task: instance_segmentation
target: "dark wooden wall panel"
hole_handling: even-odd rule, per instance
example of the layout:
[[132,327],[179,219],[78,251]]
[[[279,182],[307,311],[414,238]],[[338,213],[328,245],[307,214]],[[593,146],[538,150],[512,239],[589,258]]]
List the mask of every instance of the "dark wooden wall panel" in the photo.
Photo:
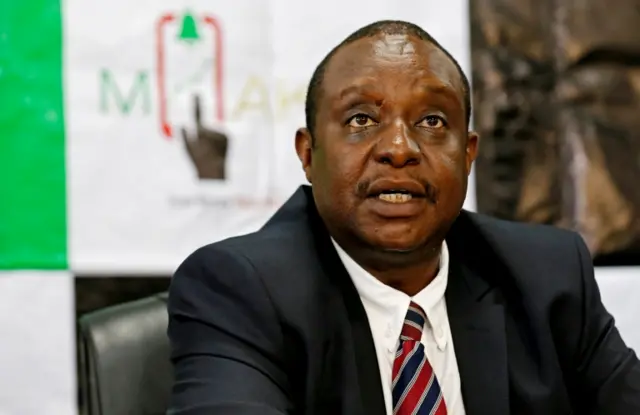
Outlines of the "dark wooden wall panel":
[[640,0],[615,0],[608,2],[593,0],[470,0],[475,127],[482,136],[480,155],[477,164],[478,211],[507,219],[556,225],[580,231],[598,263],[640,264]]

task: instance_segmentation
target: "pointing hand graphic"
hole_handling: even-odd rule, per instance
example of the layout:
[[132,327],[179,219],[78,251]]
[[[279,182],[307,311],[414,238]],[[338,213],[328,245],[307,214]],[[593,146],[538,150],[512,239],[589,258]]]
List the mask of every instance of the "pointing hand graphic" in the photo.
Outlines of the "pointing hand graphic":
[[188,153],[197,170],[198,178],[205,179],[225,180],[225,172],[226,158],[228,146],[228,139],[226,135],[220,132],[204,127],[201,120],[201,106],[199,96],[194,96],[194,112],[196,124],[196,131],[195,135],[189,135],[185,128],[182,128],[181,133]]

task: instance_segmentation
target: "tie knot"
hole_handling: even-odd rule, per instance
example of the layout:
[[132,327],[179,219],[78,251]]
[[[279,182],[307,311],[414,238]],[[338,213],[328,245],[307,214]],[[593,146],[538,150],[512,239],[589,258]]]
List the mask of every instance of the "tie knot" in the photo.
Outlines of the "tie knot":
[[400,339],[403,340],[420,341],[422,336],[422,331],[426,321],[426,315],[420,306],[413,302],[411,302],[402,328]]

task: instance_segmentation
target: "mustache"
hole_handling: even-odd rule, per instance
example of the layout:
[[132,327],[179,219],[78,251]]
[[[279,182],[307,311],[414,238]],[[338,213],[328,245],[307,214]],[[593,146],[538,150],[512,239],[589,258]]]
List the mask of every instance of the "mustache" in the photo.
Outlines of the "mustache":
[[[438,198],[438,192],[435,186],[432,185],[431,182],[426,179],[413,177],[409,178],[421,184],[425,191],[425,196],[427,200],[436,205]],[[369,195],[369,190],[371,187],[371,183],[383,177],[375,177],[368,179],[363,179],[356,184],[356,195],[361,198],[367,198]]]

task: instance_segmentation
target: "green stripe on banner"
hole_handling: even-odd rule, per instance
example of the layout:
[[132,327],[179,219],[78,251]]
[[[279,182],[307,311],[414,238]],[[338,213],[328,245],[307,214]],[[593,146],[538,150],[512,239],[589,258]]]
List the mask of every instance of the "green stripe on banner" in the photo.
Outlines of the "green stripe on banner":
[[0,269],[63,269],[67,267],[66,244],[65,153],[62,73],[62,25],[60,0],[0,0]]

